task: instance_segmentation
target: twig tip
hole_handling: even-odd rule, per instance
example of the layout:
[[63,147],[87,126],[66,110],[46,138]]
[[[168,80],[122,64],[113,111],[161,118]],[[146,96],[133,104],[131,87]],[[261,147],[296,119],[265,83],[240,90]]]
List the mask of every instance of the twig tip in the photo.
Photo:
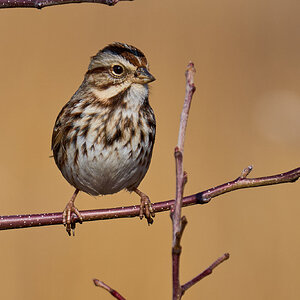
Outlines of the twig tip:
[[93,280],[94,285],[98,287],[101,287],[109,291],[108,286],[101,281],[95,278]]
[[195,91],[194,80],[194,76],[196,72],[196,70],[194,66],[194,63],[193,62],[189,62],[189,65],[188,63],[187,69],[185,73],[187,80],[190,86],[192,86],[193,91]]
[[250,165],[244,169],[241,174],[240,178],[242,178],[242,179],[247,177],[253,169],[253,167],[254,166]]
[[230,254],[229,253],[225,253],[224,256],[225,260],[229,259],[230,258]]
[[196,72],[196,70],[194,66],[194,63],[191,61],[190,61],[187,67],[187,71],[190,71],[194,73]]

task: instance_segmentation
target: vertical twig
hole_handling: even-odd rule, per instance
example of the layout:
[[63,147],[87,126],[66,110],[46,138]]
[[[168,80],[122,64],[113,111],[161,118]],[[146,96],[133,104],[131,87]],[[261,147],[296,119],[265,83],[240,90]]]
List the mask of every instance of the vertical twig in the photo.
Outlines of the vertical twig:
[[[183,193],[184,187],[187,181],[187,174],[183,170],[183,156],[185,135],[190,107],[192,98],[195,91],[194,80],[195,69],[194,64],[190,61],[186,73],[186,91],[184,104],[181,116],[178,140],[178,144],[175,148],[176,178],[176,195],[174,207],[171,211],[171,215],[173,228],[172,259],[173,299],[174,300],[180,300],[185,292],[187,290],[202,279],[211,274],[216,267],[229,258],[229,254],[226,253],[215,261],[214,263],[201,273],[183,285],[180,284],[179,272],[180,268],[180,257],[182,249],[180,244],[183,232],[187,224],[187,219],[183,216],[181,218],[181,210],[183,198]],[[251,165],[243,171],[241,176],[236,180],[245,179],[252,169]]]
[[187,124],[188,117],[190,108],[192,97],[195,91],[194,81],[194,77],[195,71],[194,65],[191,61],[188,66],[185,74],[186,78],[186,88],[185,99],[181,116],[179,132],[178,139],[178,143],[175,149],[174,156],[175,154],[176,174],[176,194],[174,207],[171,213],[173,230],[172,231],[173,235],[172,250],[172,268],[173,290],[173,300],[177,300],[181,299],[182,295],[182,289],[180,284],[179,273],[181,247],[180,243],[183,232],[186,225],[187,221],[185,217],[181,217],[181,212],[183,193],[184,187],[187,181],[187,174],[183,170],[183,156],[185,135]]
[[184,103],[181,115],[177,147],[175,147],[175,151],[176,175],[176,193],[174,209],[173,216],[173,247],[174,245],[176,232],[180,232],[180,226],[181,210],[184,186],[187,180],[187,175],[183,171],[183,161],[184,143],[187,124],[189,111],[190,109],[192,97],[195,91],[194,81],[194,77],[195,71],[194,65],[191,61],[188,66],[185,74],[186,78],[186,90]]

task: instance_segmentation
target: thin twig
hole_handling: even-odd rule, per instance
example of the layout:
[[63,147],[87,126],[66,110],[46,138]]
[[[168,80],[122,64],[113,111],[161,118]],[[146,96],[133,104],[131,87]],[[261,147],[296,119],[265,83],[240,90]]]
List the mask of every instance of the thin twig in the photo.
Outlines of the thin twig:
[[97,279],[93,279],[93,281],[95,285],[96,286],[100,287],[104,289],[110,293],[111,295],[117,299],[122,300],[127,300],[115,290],[113,289],[109,286],[103,282]]
[[97,3],[106,5],[110,6],[114,6],[116,4],[120,1],[134,1],[132,0],[0,0],[0,9],[3,8],[34,8],[41,9],[45,7],[57,5],[69,4],[74,3]]
[[194,93],[196,89],[194,83],[194,78],[195,70],[194,65],[191,61],[188,66],[185,74],[186,78],[186,89],[185,98],[180,120],[180,124],[178,138],[178,143],[174,153],[175,157],[176,169],[176,191],[175,204],[174,211],[172,215],[173,225],[173,247],[175,243],[175,234],[180,231],[181,208],[182,206],[183,191],[185,184],[187,180],[187,175],[184,176],[183,165],[183,161],[184,143],[188,117],[192,99]]
[[184,148],[184,144],[185,136],[187,125],[188,117],[192,99],[194,93],[196,89],[194,83],[194,76],[196,71],[192,62],[190,62],[188,66],[185,74],[186,78],[186,87],[185,98],[183,108],[181,114],[179,131],[178,138],[178,142],[177,146],[179,150],[183,155]]
[[[199,204],[206,204],[213,198],[232,191],[240,189],[271,185],[296,182],[300,176],[300,167],[290,171],[270,176],[255,178],[247,178],[239,177],[236,179],[223,184],[183,198],[182,205],[184,207]],[[62,216],[62,212],[57,212],[53,213],[47,213],[22,215],[0,216],[0,230],[4,230],[22,228],[41,226],[59,225],[63,223]],[[80,211],[83,218],[84,222],[91,221],[112,219],[121,218],[126,218],[139,217],[140,210],[138,205],[136,206],[122,207],[106,209],[101,209]],[[153,209],[155,213],[157,213],[170,210],[174,205],[174,200],[166,200],[168,201],[158,202],[153,204]],[[80,220],[73,214],[74,222],[78,222]]]
[[182,294],[191,287],[198,282],[204,278],[212,273],[215,268],[229,258],[229,253],[226,253],[220,257],[211,265],[208,268],[198,275],[191,280],[186,283],[187,284],[182,285],[181,290],[182,288]]
[[195,69],[194,64],[190,62],[185,73],[186,79],[186,89],[185,98],[180,120],[180,124],[178,138],[178,143],[174,152],[176,168],[176,193],[174,207],[171,212],[173,241],[172,244],[172,272],[173,294],[173,300],[177,300],[181,299],[182,293],[179,277],[179,273],[181,249],[180,243],[185,226],[186,228],[187,221],[185,217],[181,217],[181,211],[183,199],[183,195],[184,187],[187,181],[187,175],[183,168],[183,161],[184,143],[187,124],[192,98],[195,91],[194,80]]

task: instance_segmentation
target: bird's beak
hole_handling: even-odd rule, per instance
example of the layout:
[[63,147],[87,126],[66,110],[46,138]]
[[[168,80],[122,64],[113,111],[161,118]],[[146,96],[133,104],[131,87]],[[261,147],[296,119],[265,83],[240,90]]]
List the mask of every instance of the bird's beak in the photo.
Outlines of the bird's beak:
[[135,81],[138,83],[144,84],[149,83],[155,80],[154,76],[144,67],[140,67],[136,70],[135,75]]

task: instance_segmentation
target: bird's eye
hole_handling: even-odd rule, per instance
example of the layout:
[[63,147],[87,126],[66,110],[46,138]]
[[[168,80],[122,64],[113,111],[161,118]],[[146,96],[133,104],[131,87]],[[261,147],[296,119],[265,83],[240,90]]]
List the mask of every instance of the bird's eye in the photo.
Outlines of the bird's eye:
[[119,76],[123,74],[124,72],[124,68],[120,65],[114,65],[112,68],[112,72],[114,75]]

